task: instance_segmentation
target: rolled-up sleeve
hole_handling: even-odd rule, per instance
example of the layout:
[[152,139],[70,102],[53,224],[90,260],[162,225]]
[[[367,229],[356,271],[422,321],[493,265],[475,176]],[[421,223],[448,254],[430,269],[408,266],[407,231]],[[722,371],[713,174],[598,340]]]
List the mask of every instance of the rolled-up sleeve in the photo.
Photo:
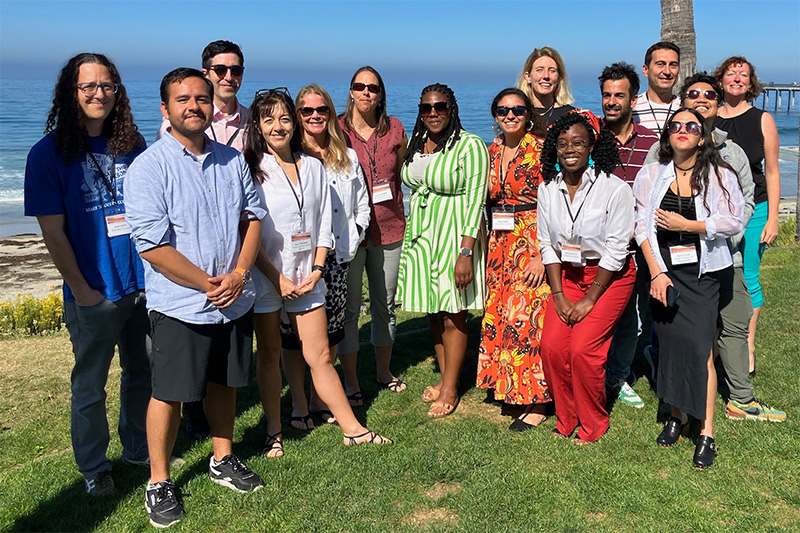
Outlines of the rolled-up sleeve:
[[482,213],[488,191],[488,174],[489,164],[488,151],[483,141],[477,137],[472,137],[464,148],[464,157],[461,163],[465,177],[465,185],[466,207],[464,224],[461,236],[476,238],[479,232]]
[[139,157],[129,167],[125,183],[126,218],[131,227],[134,241],[137,251],[141,253],[170,242],[171,234],[170,221],[167,209],[163,178],[166,170],[160,168],[150,159]]
[[545,185],[539,188],[537,199],[537,238],[539,242],[539,247],[543,264],[552,264],[561,262],[560,257],[553,247],[551,241],[549,227],[551,200],[551,186]]
[[620,181],[621,186],[617,186],[613,194],[609,196],[609,201],[607,205],[607,214],[605,242],[605,247],[598,265],[610,271],[617,271],[621,270],[628,256],[628,245],[634,231],[634,199],[630,187]]
[[[729,237],[735,235],[741,231],[744,225],[744,216],[745,202],[736,175],[728,169],[721,168],[717,171],[722,172],[722,184],[729,194],[719,191],[717,204],[705,222],[707,239],[714,239],[718,237]],[[710,180],[714,180],[714,176],[710,176]],[[713,173],[711,168],[709,174]]]

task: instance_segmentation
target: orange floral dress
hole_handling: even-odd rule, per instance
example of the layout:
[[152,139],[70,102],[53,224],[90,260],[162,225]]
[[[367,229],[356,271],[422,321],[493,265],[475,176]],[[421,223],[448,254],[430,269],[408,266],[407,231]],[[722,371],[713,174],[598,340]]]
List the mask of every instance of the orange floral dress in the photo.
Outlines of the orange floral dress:
[[[510,231],[492,230],[489,235],[486,271],[487,296],[482,326],[477,375],[477,388],[493,388],[495,398],[510,404],[525,405],[548,402],[552,400],[544,375],[539,348],[545,313],[545,306],[550,297],[550,287],[546,284],[531,289],[522,282],[523,270],[533,257],[539,255],[537,235],[537,209],[514,213],[514,229]],[[537,199],[537,190],[541,180],[541,160],[542,140],[528,133],[521,142],[500,183],[500,170],[503,148],[502,139],[489,146],[490,164],[488,210],[492,205],[503,203],[510,205],[533,204]]]

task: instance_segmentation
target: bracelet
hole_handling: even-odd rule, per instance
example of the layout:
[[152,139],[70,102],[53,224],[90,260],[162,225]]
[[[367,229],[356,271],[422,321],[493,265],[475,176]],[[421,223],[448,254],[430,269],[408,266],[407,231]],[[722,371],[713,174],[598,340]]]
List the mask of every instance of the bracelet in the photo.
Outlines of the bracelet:
[[604,290],[605,290],[609,287],[601,284],[595,280],[592,283],[592,285],[595,285],[599,287]]
[[661,275],[663,275],[666,273],[662,271],[657,274],[650,279],[650,282],[654,281],[655,279]]
[[318,271],[324,274],[324,270],[325,270],[324,266],[314,264],[312,268],[312,272],[317,271]]
[[558,290],[560,291],[551,291],[551,295],[559,294],[563,294],[563,290]]

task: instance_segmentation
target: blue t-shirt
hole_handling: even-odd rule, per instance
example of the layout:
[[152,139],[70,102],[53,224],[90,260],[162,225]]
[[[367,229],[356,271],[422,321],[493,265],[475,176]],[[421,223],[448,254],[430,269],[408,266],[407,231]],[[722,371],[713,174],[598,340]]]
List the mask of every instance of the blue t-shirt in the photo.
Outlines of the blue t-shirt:
[[[129,233],[109,237],[105,216],[124,213],[123,186],[128,167],[135,157],[143,151],[144,147],[134,149],[131,153],[115,158],[107,154],[107,144],[104,136],[90,138],[91,154],[86,153],[66,163],[57,151],[54,136],[48,135],[38,142],[29,153],[26,166],[24,187],[25,195],[24,203],[26,216],[65,215],[65,232],[75,254],[78,266],[90,287],[103,293],[108,300],[115,301],[136,290],[145,288],[142,263]],[[70,289],[64,282],[63,289],[65,301],[75,301]]]

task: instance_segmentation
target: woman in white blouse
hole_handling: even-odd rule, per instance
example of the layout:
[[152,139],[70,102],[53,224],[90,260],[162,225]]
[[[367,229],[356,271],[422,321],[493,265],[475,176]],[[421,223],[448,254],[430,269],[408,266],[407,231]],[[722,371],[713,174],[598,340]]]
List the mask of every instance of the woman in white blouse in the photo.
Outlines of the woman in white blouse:
[[554,436],[567,438],[577,430],[573,443],[582,444],[597,441],[609,428],[604,382],[606,358],[616,324],[632,293],[635,280],[635,269],[627,251],[634,224],[634,204],[630,187],[612,174],[619,160],[613,134],[589,111],[575,110],[558,119],[549,130],[543,147],[542,158],[544,184],[538,188],[538,237],[552,295],[545,317],[540,347],[546,379],[555,400],[557,424]]
[[732,266],[732,258],[725,239],[742,230],[745,204],[736,174],[721,157],[715,147],[703,116],[698,111],[682,108],[672,115],[662,133],[658,152],[659,162],[646,165],[638,173],[633,190],[636,200],[636,238],[644,254],[650,272],[653,321],[659,338],[660,354],[657,375],[657,394],[673,411],[657,440],[658,445],[669,447],[679,441],[688,424],[689,415],[700,421],[701,427],[692,464],[699,469],[711,466],[716,454],[713,426],[717,381],[713,358],[719,303],[719,271]]
[[328,184],[323,165],[316,159],[300,152],[300,132],[297,126],[295,105],[285,89],[258,91],[250,108],[250,120],[245,132],[245,157],[268,213],[262,223],[261,246],[253,275],[257,296],[254,311],[254,325],[257,338],[257,379],[268,428],[264,453],[268,458],[283,455],[280,415],[281,376],[279,367],[280,343],[279,327],[281,311],[285,311],[303,346],[303,357],[310,368],[313,382],[320,398],[328,407],[343,429],[347,446],[368,442],[383,444],[391,441],[365,428],[354,416],[333,363],[328,344],[326,314],[324,308],[326,288],[322,278],[326,257],[334,242],[331,226],[331,207]]
[[[300,125],[303,152],[321,161],[324,167],[329,187],[334,248],[328,252],[323,276],[327,289],[325,304],[328,323],[328,339],[332,360],[336,359],[338,344],[344,339],[344,320],[348,289],[347,284],[349,264],[356,254],[370,220],[369,198],[362,170],[355,151],[347,147],[344,135],[337,120],[333,102],[327,91],[318,85],[312,84],[300,89],[295,100]],[[286,319],[281,320],[281,337],[283,349],[283,365],[292,396],[291,426],[301,430],[314,428],[310,414],[319,414],[326,423],[335,423],[335,418],[312,386],[310,400],[306,399],[304,383],[307,365],[301,356],[299,340]]]

